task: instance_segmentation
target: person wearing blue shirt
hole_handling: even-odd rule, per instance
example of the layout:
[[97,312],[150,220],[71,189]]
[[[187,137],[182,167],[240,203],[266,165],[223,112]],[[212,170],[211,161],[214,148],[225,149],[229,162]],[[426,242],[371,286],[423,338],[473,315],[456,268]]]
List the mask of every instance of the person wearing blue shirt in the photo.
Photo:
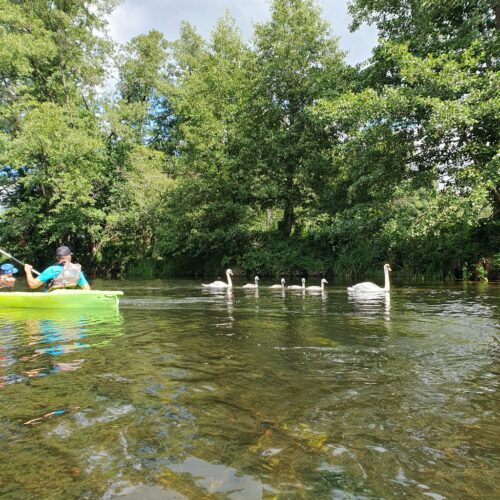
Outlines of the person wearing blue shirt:
[[72,251],[66,246],[61,246],[56,249],[56,254],[57,264],[50,266],[43,271],[39,276],[35,278],[32,273],[33,266],[26,264],[24,268],[28,285],[32,290],[40,287],[40,286],[48,284],[51,289],[62,288],[73,288],[78,287],[84,290],[90,290],[90,287],[83,273],[78,265],[71,263],[72,257]]

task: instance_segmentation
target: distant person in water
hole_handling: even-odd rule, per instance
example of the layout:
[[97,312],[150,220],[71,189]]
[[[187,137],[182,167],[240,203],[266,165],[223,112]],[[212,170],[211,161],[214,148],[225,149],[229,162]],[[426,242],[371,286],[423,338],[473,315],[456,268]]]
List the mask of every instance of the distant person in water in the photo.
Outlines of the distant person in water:
[[18,273],[18,269],[13,266],[13,265],[9,263],[5,263],[0,266],[0,291],[11,291],[14,287],[16,279],[13,275]]
[[36,289],[43,285],[47,286],[50,291],[58,289],[71,289],[79,287],[84,290],[90,290],[90,287],[83,273],[79,264],[72,263],[72,251],[66,246],[61,246],[56,249],[56,257],[57,263],[44,270],[39,276],[35,278],[32,273],[32,265],[26,264],[24,268],[28,285],[31,289]]

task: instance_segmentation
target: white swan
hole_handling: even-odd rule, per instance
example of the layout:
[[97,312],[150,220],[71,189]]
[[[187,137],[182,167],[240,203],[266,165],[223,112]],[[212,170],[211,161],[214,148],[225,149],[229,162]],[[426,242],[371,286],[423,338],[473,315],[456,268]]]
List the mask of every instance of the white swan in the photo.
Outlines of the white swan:
[[308,291],[315,292],[320,291],[320,292],[324,291],[324,284],[328,284],[327,280],[326,279],[322,279],[321,282],[321,286],[310,286],[305,289]]
[[285,285],[285,278],[281,278],[281,284],[278,284],[272,285],[268,288],[277,289],[284,289]]
[[232,283],[231,276],[233,276],[233,273],[231,269],[227,269],[226,274],[227,279],[227,283],[219,280],[213,282],[208,284],[202,284],[203,287],[210,288],[222,289],[227,288],[232,288]]
[[249,289],[257,289],[258,287],[259,277],[257,276],[255,276],[254,281],[255,279],[255,283],[254,284],[248,283],[243,286],[242,287],[242,288]]
[[382,288],[373,283],[369,282],[363,282],[347,288],[348,292],[353,293],[375,293],[390,292],[390,285],[389,272],[392,271],[389,264],[384,264],[384,277],[385,283],[384,288]]
[[292,285],[287,287],[288,289],[293,290],[304,290],[305,288],[305,278],[302,278],[301,283],[302,281],[302,285],[301,286],[297,285]]

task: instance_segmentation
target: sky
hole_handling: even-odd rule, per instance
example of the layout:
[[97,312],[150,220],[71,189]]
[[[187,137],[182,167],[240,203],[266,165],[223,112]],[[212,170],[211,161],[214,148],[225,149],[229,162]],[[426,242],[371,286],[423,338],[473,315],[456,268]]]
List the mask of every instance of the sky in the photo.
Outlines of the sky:
[[[155,29],[164,33],[166,39],[172,41],[178,38],[180,21],[187,21],[194,25],[202,36],[208,39],[217,19],[222,16],[226,8],[235,19],[244,37],[249,40],[252,36],[254,23],[267,21],[270,17],[270,0],[123,0],[110,17],[109,31],[112,38],[119,43],[125,43],[135,36]],[[366,26],[354,33],[350,33],[348,27],[351,19],[347,11],[348,0],[317,0],[323,9],[324,17],[330,22],[333,33],[338,36],[341,49],[347,51],[347,61],[352,64],[360,63],[371,55],[371,49],[375,46],[377,35],[375,28]]]

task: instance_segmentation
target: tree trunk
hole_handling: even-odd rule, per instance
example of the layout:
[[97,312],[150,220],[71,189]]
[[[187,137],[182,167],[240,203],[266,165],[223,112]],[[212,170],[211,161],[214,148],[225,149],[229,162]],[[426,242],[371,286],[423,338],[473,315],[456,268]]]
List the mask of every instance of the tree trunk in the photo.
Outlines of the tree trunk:
[[490,192],[492,201],[493,209],[493,219],[500,219],[500,189],[491,189]]
[[283,218],[280,224],[280,229],[285,237],[289,237],[291,233],[295,220],[294,208],[293,203],[291,199],[287,199],[284,212]]
[[294,170],[293,166],[288,168],[286,183],[285,202],[284,212],[283,217],[279,224],[279,229],[285,237],[289,237],[291,233],[295,221],[294,204],[294,183],[293,178]]
[[270,208],[267,208],[266,211],[266,226],[267,228],[271,227],[272,221],[272,213]]

